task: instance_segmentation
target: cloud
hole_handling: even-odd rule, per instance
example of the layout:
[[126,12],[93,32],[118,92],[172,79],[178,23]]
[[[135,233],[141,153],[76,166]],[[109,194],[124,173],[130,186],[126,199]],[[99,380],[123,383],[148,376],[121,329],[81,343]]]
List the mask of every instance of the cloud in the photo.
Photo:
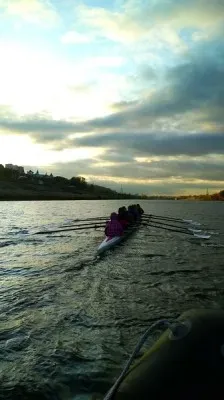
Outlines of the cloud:
[[141,17],[145,15],[145,20],[147,17],[155,22],[164,22],[184,26],[200,25],[202,26],[215,23],[224,16],[224,9],[222,0],[215,0],[209,3],[205,0],[190,0],[186,1],[180,0],[181,1],[171,0],[163,0],[148,2],[142,2],[142,0],[130,0],[123,2],[123,11],[134,18],[135,16]]
[[0,0],[0,8],[3,8],[5,15],[9,16],[18,17],[27,22],[33,24],[39,24],[46,27],[57,25],[59,21],[59,15],[48,0],[42,1],[44,0]]
[[66,141],[68,134],[75,132],[75,124],[71,122],[56,120],[48,119],[42,115],[32,115],[28,117],[24,118],[20,118],[13,113],[7,106],[1,110],[0,115],[0,134],[5,134],[5,130],[6,131],[12,134],[17,134],[22,135],[26,134],[39,143],[45,144],[50,143],[60,149],[68,146],[68,141]]
[[75,124],[70,122],[41,118],[41,116],[31,116],[27,118],[9,119],[0,119],[0,127],[14,132],[23,133],[34,133],[36,132],[41,133],[43,130],[50,134],[55,133],[63,134],[64,135],[69,132],[74,132]]
[[[52,120],[50,116],[32,115],[28,118],[7,118],[5,114],[0,120],[0,126],[4,129],[22,133],[28,132],[40,140],[46,141],[65,139],[69,133],[92,133],[91,136],[75,141],[75,145],[106,147],[120,146],[120,148],[130,148],[135,149],[136,153],[147,152],[151,154],[193,154],[223,153],[223,137],[224,119],[223,115],[224,101],[224,46],[215,40],[211,48],[204,44],[200,46],[187,57],[182,64],[168,69],[164,78],[164,84],[143,99],[117,102],[112,106],[113,114],[76,123],[62,120]],[[144,80],[148,79],[146,73]]]
[[138,104],[137,103],[136,101],[120,101],[122,102],[115,103],[111,105],[111,109],[116,112],[127,110],[130,107],[132,107]]
[[223,182],[213,182],[193,180],[189,181],[173,180],[167,180],[165,185],[164,180],[150,181],[147,180],[143,181],[138,180],[132,181],[123,181],[119,180],[115,181],[101,177],[97,178],[92,178],[94,183],[100,185],[109,187],[119,192],[122,186],[123,192],[127,193],[146,194],[151,196],[160,195],[171,195],[173,196],[178,195],[201,194],[206,194],[208,187],[210,192],[219,192],[223,187]]
[[65,44],[81,44],[90,43],[92,40],[90,36],[85,34],[74,31],[70,31],[66,33],[61,37],[61,42]]
[[[108,39],[120,42],[125,41],[134,40],[137,32],[141,30],[137,23],[133,21],[128,21],[127,16],[123,13],[114,12],[107,10],[103,8],[93,8],[83,5],[78,7],[78,17],[84,26],[90,28],[92,33],[99,36],[105,37]],[[129,23],[127,26],[127,21]]]
[[[150,132],[154,128],[155,122],[162,123],[161,128],[163,130],[173,129],[178,123],[178,118],[180,122],[178,127],[179,131],[187,128],[187,123],[189,123],[189,130],[195,130],[194,125],[197,126],[199,122],[216,122],[216,124],[223,124],[224,90],[224,46],[217,42],[213,42],[214,50],[203,45],[193,52],[179,65],[168,69],[164,76],[163,84],[156,89],[149,91],[149,95],[137,101],[125,101],[115,104],[112,108],[115,112],[102,118],[98,118],[84,122],[79,124],[79,130],[89,132],[96,131],[100,131],[104,132],[109,131],[135,130],[138,132],[143,130]],[[185,125],[181,127],[181,118]],[[143,80],[147,80],[147,73]]]
[[194,0],[184,1],[168,0],[153,1],[131,0],[126,0],[121,3],[120,10],[113,11],[98,7],[91,8],[85,5],[79,6],[77,10],[78,14],[78,18],[85,27],[91,30],[92,34],[123,44],[128,44],[147,40],[156,43],[157,47],[163,45],[168,45],[175,50],[186,51],[186,45],[180,34],[183,27],[195,30],[200,31],[201,35],[206,30],[210,29],[222,21],[224,13],[223,4],[222,0],[215,0],[208,3],[207,0]]
[[[223,114],[224,102],[224,46],[217,42],[213,42],[214,48],[211,49],[204,45],[198,47],[197,56],[193,51],[188,60],[177,66],[168,69],[165,76],[165,86],[161,86],[142,100],[136,101],[123,101],[115,103],[112,108],[116,112],[106,116],[75,123],[61,120],[53,120],[48,116],[44,118],[40,115],[23,118],[6,118],[5,113],[0,121],[0,127],[15,132],[28,132],[36,136],[39,134],[39,139],[48,140],[57,133],[58,138],[64,138],[70,133],[95,133],[95,135],[81,139],[84,145],[99,146],[114,146],[117,142],[122,146],[135,148],[138,152],[143,150],[157,154],[184,154],[200,154],[212,152],[222,152],[224,120]],[[205,129],[202,129],[208,125],[205,134],[200,133]],[[193,134],[189,135],[184,133],[188,131]],[[210,134],[213,127],[214,135]]]
[[134,162],[134,156],[133,152],[128,150],[124,152],[122,148],[115,150],[113,150],[111,149],[103,154],[97,161],[100,163],[109,162],[115,164],[116,162],[117,166],[119,164]]
[[[121,166],[117,165],[109,167],[105,167],[101,173],[101,175],[105,175],[123,178],[123,177],[135,180],[163,180],[169,179],[190,180],[198,180],[224,182],[223,175],[224,162],[221,161],[211,162],[204,160],[199,159],[201,158],[193,160],[190,159],[186,160],[166,160],[164,159],[156,161],[152,161],[149,163],[131,162]],[[92,174],[94,171],[94,165],[92,165]],[[96,174],[100,175],[99,172]]]

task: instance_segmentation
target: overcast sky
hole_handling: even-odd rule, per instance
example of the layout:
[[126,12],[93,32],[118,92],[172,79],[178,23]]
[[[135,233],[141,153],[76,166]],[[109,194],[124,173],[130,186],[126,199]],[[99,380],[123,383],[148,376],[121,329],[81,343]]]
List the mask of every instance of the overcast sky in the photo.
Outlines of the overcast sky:
[[45,172],[68,177],[82,175],[89,181],[119,190],[122,186],[125,192],[152,194],[186,194],[213,192],[224,190],[224,0],[47,0],[0,0],[0,164],[11,163]]

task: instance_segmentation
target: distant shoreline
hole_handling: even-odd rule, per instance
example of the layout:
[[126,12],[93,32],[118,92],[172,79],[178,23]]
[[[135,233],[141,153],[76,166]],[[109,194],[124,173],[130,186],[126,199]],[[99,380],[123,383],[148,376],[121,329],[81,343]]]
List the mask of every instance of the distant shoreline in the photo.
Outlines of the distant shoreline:
[[10,182],[0,181],[0,201],[54,201],[65,200],[69,201],[82,200],[129,200],[133,199],[140,200],[165,200],[178,201],[182,200],[193,201],[224,201],[223,195],[217,199],[214,195],[208,196],[204,195],[186,196],[165,196],[160,195],[154,196],[142,196],[134,194],[122,194],[110,191],[104,192],[98,189],[97,193],[86,188],[87,189],[76,189],[72,187],[70,191],[65,187],[52,188],[47,185],[36,185],[32,183],[32,185],[18,184],[18,182]]
[[40,196],[42,195],[31,196],[27,196],[23,195],[19,196],[9,195],[0,195],[0,202],[3,201],[49,201],[68,200],[72,201],[79,200],[111,200],[108,198],[103,198],[100,196],[97,197],[83,196],[70,197],[65,195],[65,196],[50,195]]
[[26,202],[33,201],[68,201],[87,200],[91,201],[96,200],[122,200],[124,201],[129,200],[133,200],[135,199],[139,201],[148,200],[148,201],[152,200],[163,201],[161,200],[170,201],[187,201],[191,202],[206,201],[220,202],[220,200],[212,199],[194,198],[196,199],[186,198],[180,198],[175,199],[175,197],[171,198],[160,196],[151,196],[148,198],[143,198],[141,199],[134,196],[128,199],[123,197],[118,197],[90,196],[86,195],[74,196],[70,196],[69,194],[63,193],[59,195],[53,194],[39,194],[35,193],[35,195],[29,195],[3,194],[0,191],[0,202],[9,201],[22,201]]

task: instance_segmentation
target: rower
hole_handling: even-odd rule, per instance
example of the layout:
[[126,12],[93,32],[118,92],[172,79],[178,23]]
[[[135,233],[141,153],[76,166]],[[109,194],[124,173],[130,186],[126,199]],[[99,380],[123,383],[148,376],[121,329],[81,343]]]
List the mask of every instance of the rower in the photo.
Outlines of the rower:
[[137,208],[140,215],[144,214],[144,210],[142,208],[139,204],[137,204]]
[[118,208],[118,220],[122,226],[124,230],[126,227],[127,229],[128,223],[129,225],[128,218],[128,213],[125,206]]
[[128,207],[128,219],[130,223],[133,223],[135,220],[135,213],[133,211],[133,207],[134,206],[130,205]]
[[123,234],[123,227],[119,221],[118,220],[118,214],[114,212],[113,212],[110,217],[110,221],[107,224],[105,230],[105,234],[106,236],[111,238],[114,237],[122,236]]
[[137,206],[136,205],[132,205],[128,207],[130,208],[129,209],[132,214],[135,221],[137,221],[139,219],[140,215],[137,209]]

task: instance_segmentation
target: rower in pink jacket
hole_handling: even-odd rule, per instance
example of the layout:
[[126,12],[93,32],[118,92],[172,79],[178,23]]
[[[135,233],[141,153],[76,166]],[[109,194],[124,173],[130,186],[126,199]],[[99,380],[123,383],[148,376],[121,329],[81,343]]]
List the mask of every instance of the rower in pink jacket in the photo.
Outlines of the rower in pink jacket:
[[105,230],[105,232],[106,236],[111,238],[113,237],[122,236],[123,234],[123,228],[121,224],[118,220],[118,215],[114,212],[113,212],[110,217],[110,221],[108,222],[107,223]]

